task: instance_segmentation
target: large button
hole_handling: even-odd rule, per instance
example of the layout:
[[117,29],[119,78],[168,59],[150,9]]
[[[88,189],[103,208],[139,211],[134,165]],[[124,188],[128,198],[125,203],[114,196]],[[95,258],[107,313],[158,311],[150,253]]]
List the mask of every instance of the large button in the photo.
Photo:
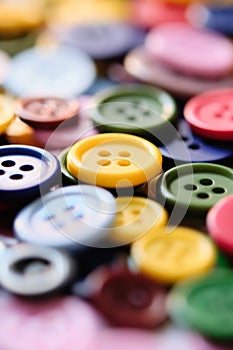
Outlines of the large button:
[[69,282],[74,272],[74,267],[71,260],[68,255],[57,250],[50,248],[36,246],[25,244],[17,244],[8,249],[1,255],[0,274],[0,281],[2,286],[9,291],[21,295],[35,296],[50,293],[59,289]]
[[149,87],[145,85],[123,85],[111,88],[94,96],[94,106],[90,111],[94,124],[101,130],[109,132],[122,132],[136,134],[150,138],[155,137],[159,140],[161,133],[165,131],[169,123],[174,121],[176,114],[176,106],[172,97],[165,92],[157,88]]
[[222,269],[192,281],[188,281],[176,286],[170,295],[168,305],[169,312],[174,321],[189,327],[200,333],[213,339],[223,340],[222,341],[233,338],[233,315],[232,317],[233,309],[232,303],[233,289],[233,275],[232,271]]
[[94,64],[88,55],[80,50],[66,47],[48,48],[37,47],[26,50],[15,56],[12,60],[8,74],[4,84],[5,89],[16,96],[25,97],[25,96],[32,97],[44,96],[51,97],[72,98],[82,93],[90,87],[95,78],[95,69]]
[[207,92],[195,97],[189,101],[185,106],[184,115],[191,127],[195,132],[204,137],[211,139],[222,140],[226,141],[229,140],[233,141],[233,105],[232,101],[233,95],[233,89],[222,89],[220,90],[215,90]]
[[14,223],[14,230],[16,235],[20,240],[32,243],[48,246],[78,250],[82,249],[84,245],[94,247],[101,247],[102,241],[106,238],[107,232],[106,228],[110,227],[114,219],[116,209],[115,200],[112,194],[104,189],[92,186],[83,185],[72,186],[56,190],[44,196],[30,204],[19,212]]
[[53,187],[61,184],[61,176],[60,165],[58,159],[48,152],[39,148],[19,145],[11,145],[9,146],[2,146],[0,149],[0,179],[1,177],[0,190],[1,202],[11,203],[14,207],[18,203],[29,201],[36,197],[38,197],[42,194],[48,192]]
[[173,284],[180,280],[200,274],[213,268],[217,258],[216,248],[210,239],[205,235],[198,231],[189,228],[181,227],[177,227],[168,232],[164,229],[159,229],[153,234],[144,235],[144,237],[133,243],[131,250],[131,255],[136,265],[141,272],[157,281],[167,284]]
[[151,280],[139,274],[134,274],[126,270],[119,268],[118,269],[102,267],[92,273],[84,283],[86,284],[88,298],[95,307],[114,325],[122,327],[154,328],[162,323],[166,320],[166,309],[165,305],[166,297],[166,293],[164,289]]
[[66,158],[67,160],[67,155],[70,149],[70,147],[68,147],[59,154],[59,158],[61,166],[62,175],[63,183],[66,185],[72,185],[78,184],[78,180],[70,174],[68,170],[67,169],[67,163]]
[[145,183],[160,173],[161,170],[162,158],[158,148],[151,143],[139,137],[129,135],[127,134],[114,133],[110,134],[102,134],[84,139],[72,146],[67,156],[67,167],[69,172],[79,181],[109,188],[123,188],[140,185]]
[[227,167],[210,163],[211,164],[199,163],[187,164],[178,166],[167,171],[162,178],[157,188],[159,197],[166,201],[167,206],[170,208],[184,209],[188,215],[195,215],[198,217],[204,216],[210,208],[216,204],[221,198],[233,193],[233,170]]
[[226,197],[219,201],[209,212],[207,216],[207,225],[208,231],[213,238],[222,250],[223,250],[230,254],[233,254],[233,229],[232,231],[233,224],[233,220],[232,216],[233,210],[233,195]]
[[8,97],[9,96],[1,95],[0,93],[0,116],[1,114],[0,121],[0,134],[4,133],[8,126],[13,120],[15,113],[15,104],[12,98]]
[[94,95],[105,89],[110,88],[116,85],[117,83],[114,81],[110,79],[106,78],[99,78],[95,80],[93,84],[88,90],[85,94],[88,95]]

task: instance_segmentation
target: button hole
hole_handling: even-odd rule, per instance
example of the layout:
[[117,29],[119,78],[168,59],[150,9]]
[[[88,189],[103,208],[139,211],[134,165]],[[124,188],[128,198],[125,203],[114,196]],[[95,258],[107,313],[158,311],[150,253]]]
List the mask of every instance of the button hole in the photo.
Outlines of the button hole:
[[135,121],[136,119],[136,117],[134,116],[129,116],[127,119],[131,121]]
[[0,170],[0,176],[5,174],[5,171],[1,169]]
[[184,186],[185,189],[189,191],[193,191],[197,190],[197,186],[193,184],[188,184]]
[[196,150],[200,148],[200,146],[198,144],[194,143],[188,146],[188,147],[193,150]]
[[210,179],[201,179],[200,182],[201,185],[205,186],[209,186],[213,185],[213,181]]
[[98,152],[98,155],[102,157],[106,157],[111,156],[111,152],[110,152],[106,150],[102,150]]
[[23,178],[23,175],[21,174],[14,174],[10,176],[10,179],[15,180],[19,180]]
[[220,187],[216,187],[212,189],[212,193],[213,192],[217,194],[220,194],[225,193],[225,189]]
[[117,154],[121,157],[130,157],[131,155],[131,153],[127,151],[122,151]]
[[20,167],[20,170],[25,171],[30,171],[34,169],[35,168],[31,165],[24,165]]
[[3,161],[1,164],[2,166],[7,167],[13,167],[16,163],[14,161],[10,160],[5,160],[7,161]]
[[109,166],[111,163],[111,161],[109,160],[99,160],[97,163],[102,166]]
[[127,166],[131,165],[131,162],[127,160],[122,160],[124,159],[120,160],[116,163],[120,166]]
[[199,193],[198,192],[197,197],[201,199],[205,199],[209,198],[209,195],[206,193]]

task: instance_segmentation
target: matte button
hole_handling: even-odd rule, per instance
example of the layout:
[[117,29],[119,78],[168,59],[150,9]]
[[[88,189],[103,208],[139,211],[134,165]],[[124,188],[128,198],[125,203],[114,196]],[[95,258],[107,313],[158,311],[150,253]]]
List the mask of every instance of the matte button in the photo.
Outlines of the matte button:
[[74,271],[74,267],[70,258],[66,254],[54,249],[25,244],[17,244],[7,249],[0,257],[1,264],[0,265],[0,281],[2,286],[9,291],[20,295],[35,296],[50,293],[63,287],[71,278]]
[[111,134],[102,134],[84,139],[72,146],[67,156],[67,169],[72,175],[80,181],[109,188],[114,188],[116,187],[123,188],[140,185],[145,183],[160,173],[161,170],[162,158],[158,148],[151,143],[139,137],[126,134],[113,133]]
[[216,248],[210,239],[199,231],[184,227],[177,227],[168,232],[164,229],[159,229],[153,234],[146,235],[132,244],[131,251],[131,255],[139,271],[159,282],[166,284],[173,284],[180,280],[197,275],[209,270],[214,267],[217,257]]
[[15,111],[15,103],[13,99],[5,95],[0,94],[0,112],[1,116],[0,121],[0,134],[4,133],[4,132],[13,120]]
[[220,90],[214,90],[207,92],[195,97],[189,101],[185,106],[184,115],[191,127],[195,132],[204,137],[211,139],[229,141],[233,141],[233,105],[232,101],[233,95],[233,89],[222,89]]
[[169,313],[174,321],[189,327],[213,339],[225,340],[233,338],[233,320],[232,313],[233,309],[232,305],[233,285],[233,271],[221,269],[223,270],[217,270],[208,275],[202,277],[192,281],[188,281],[176,286],[170,295],[168,305]]
[[14,222],[14,230],[17,237],[21,240],[27,242],[60,248],[79,250],[85,248],[81,245],[96,247],[101,246],[101,242],[106,238],[107,233],[106,228],[110,227],[114,219],[116,206],[115,205],[115,200],[112,194],[105,189],[86,185],[78,185],[59,189],[52,192],[31,203],[19,212]]
[[208,231],[212,237],[223,251],[225,251],[231,255],[233,252],[233,229],[232,231],[233,224],[233,220],[232,216],[233,210],[233,194],[220,200],[209,212],[207,216],[207,225]]

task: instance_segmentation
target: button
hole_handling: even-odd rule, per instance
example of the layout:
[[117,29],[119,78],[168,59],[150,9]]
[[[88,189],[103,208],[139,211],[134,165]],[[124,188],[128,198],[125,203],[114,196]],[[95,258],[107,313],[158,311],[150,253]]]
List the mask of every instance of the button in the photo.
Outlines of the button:
[[54,47],[48,48],[36,47],[24,51],[18,54],[12,59],[10,67],[4,86],[6,90],[15,95],[21,97],[36,97],[40,96],[68,98],[74,97],[82,93],[90,87],[95,78],[95,69],[93,61],[89,57],[89,56],[80,50],[66,47]]
[[158,26],[148,34],[146,41],[146,49],[160,61],[173,69],[181,72],[181,73],[208,78],[220,78],[227,75],[231,71],[233,64],[233,46],[227,39],[213,32],[194,28],[184,23],[171,23]]
[[13,120],[14,116],[15,106],[13,99],[8,96],[7,96],[0,94],[0,111],[1,115],[0,124],[0,134],[4,133],[8,126]]
[[232,229],[233,223],[232,215],[233,205],[233,195],[224,198],[219,201],[209,212],[207,216],[207,225],[208,231],[212,237],[221,249],[229,254],[233,254],[233,233]]
[[16,205],[17,203],[28,202],[34,198],[38,197],[42,194],[48,192],[52,187],[57,186],[61,183],[61,174],[59,162],[57,158],[48,152],[39,148],[27,146],[15,145],[8,146],[2,146],[0,149],[0,179],[1,177],[0,190],[1,202],[11,203],[11,204]]
[[225,340],[232,339],[233,335],[232,322],[233,317],[232,314],[233,309],[232,305],[233,285],[233,272],[227,269],[221,269],[213,272],[200,278],[177,285],[172,291],[168,301],[168,306],[169,314],[175,322],[182,324],[210,338],[223,341]]
[[102,267],[91,273],[85,282],[87,285],[87,290],[88,298],[91,302],[105,317],[110,323],[116,326],[123,327],[149,328],[154,328],[165,322],[167,317],[165,304],[166,298],[166,293],[164,289],[151,280],[139,274],[133,274],[127,270]]
[[0,51],[0,85],[1,83],[1,86],[4,81],[7,74],[7,71],[9,67],[10,59],[8,55],[3,51]]
[[60,289],[69,282],[74,272],[74,267],[71,260],[68,255],[57,250],[51,248],[35,246],[27,244],[18,244],[9,248],[1,255],[0,274],[0,281],[2,286],[9,291],[21,295],[32,296],[41,295],[53,292],[56,290]]
[[222,198],[232,193],[233,193],[233,170],[227,167],[210,163],[211,164],[199,163],[187,164],[178,166],[167,171],[162,178],[160,184],[157,188],[159,197],[166,201],[166,203],[169,208],[173,207],[179,209],[183,209],[187,210],[187,214],[199,218],[206,214],[208,210],[218,202]]
[[5,135],[8,142],[14,144],[28,145],[35,146],[39,146],[40,144],[36,137],[35,132],[33,128],[26,124],[17,117],[15,117],[15,118],[7,128],[5,131]]
[[79,250],[83,249],[82,245],[94,247],[101,247],[101,241],[105,239],[107,232],[106,228],[110,227],[114,219],[116,206],[114,197],[111,193],[104,189],[92,186],[84,185],[64,187],[51,192],[30,204],[19,212],[14,223],[14,230],[17,237],[21,240],[27,242],[60,248]]
[[108,23],[101,23],[81,24],[77,26],[67,28],[54,29],[55,33],[54,33],[61,42],[80,49],[89,54],[94,60],[101,60],[117,58],[123,55],[131,49],[143,43],[145,35],[142,30],[129,24],[122,22],[110,22]]
[[215,246],[207,236],[196,230],[184,227],[177,227],[170,230],[169,232],[162,228],[157,230],[155,234],[149,234],[133,243],[131,249],[131,255],[133,260],[140,272],[153,279],[164,284],[172,284],[177,282],[177,281],[203,273],[213,268],[217,258],[217,254]]
[[100,129],[107,132],[122,132],[136,134],[149,138],[154,137],[158,138],[167,128],[168,123],[173,122],[176,116],[176,106],[174,101],[170,95],[160,89],[143,85],[137,85],[122,85],[111,88],[94,96],[94,107],[90,110],[91,116],[94,123]]
[[42,98],[29,98],[19,99],[18,104],[17,115],[26,123],[33,127],[37,128],[56,128],[59,124],[72,117],[77,116],[79,109],[79,105],[77,100],[67,100],[59,98],[52,98],[44,97]]
[[124,245],[129,244],[146,234],[151,232],[155,232],[158,228],[166,226],[168,219],[168,215],[165,209],[158,203],[152,200],[146,198],[140,197],[127,197],[117,197],[116,200],[117,209],[116,212],[116,216],[113,225],[109,230],[109,245]]
[[116,84],[117,83],[112,80],[105,78],[99,78],[95,80],[93,84],[86,93],[86,95],[94,95],[107,88],[108,88],[112,87],[116,85]]
[[140,185],[146,183],[152,178],[159,174],[161,170],[162,158],[158,148],[151,143],[141,138],[127,134],[113,133],[111,134],[102,134],[87,138],[76,143],[69,151],[67,157],[67,169],[72,175],[80,181],[109,188],[125,188]]
[[20,298],[1,292],[0,301],[2,315],[4,319],[4,323],[2,326],[2,334],[0,340],[0,346],[2,349],[21,350],[29,350],[33,348],[40,348],[46,350],[50,350],[54,349],[59,350],[67,349],[72,350],[83,349],[87,349],[89,343],[95,335],[95,333],[99,333],[103,323],[93,308],[84,302],[76,298],[68,296],[62,297],[56,297],[52,299],[40,299],[32,300],[24,298]]
[[195,97],[189,101],[185,106],[184,113],[185,118],[190,125],[193,131],[200,135],[209,139],[221,140],[226,141],[233,141],[233,105],[232,101],[233,93],[233,89],[222,89],[220,90],[215,90],[207,92]]
[[72,185],[78,184],[78,180],[70,174],[68,170],[67,169],[66,158],[67,160],[67,155],[70,149],[70,147],[68,147],[59,154],[59,158],[61,167],[62,174],[63,184]]

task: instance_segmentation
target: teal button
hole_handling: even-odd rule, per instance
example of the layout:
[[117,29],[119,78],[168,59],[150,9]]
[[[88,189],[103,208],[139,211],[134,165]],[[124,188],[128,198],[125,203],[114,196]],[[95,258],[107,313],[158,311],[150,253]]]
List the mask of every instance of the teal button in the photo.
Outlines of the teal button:
[[68,147],[60,153],[59,157],[60,165],[61,165],[62,179],[63,185],[73,185],[78,184],[78,180],[72,176],[69,172],[67,168],[66,161],[67,155],[70,149],[70,147]]

